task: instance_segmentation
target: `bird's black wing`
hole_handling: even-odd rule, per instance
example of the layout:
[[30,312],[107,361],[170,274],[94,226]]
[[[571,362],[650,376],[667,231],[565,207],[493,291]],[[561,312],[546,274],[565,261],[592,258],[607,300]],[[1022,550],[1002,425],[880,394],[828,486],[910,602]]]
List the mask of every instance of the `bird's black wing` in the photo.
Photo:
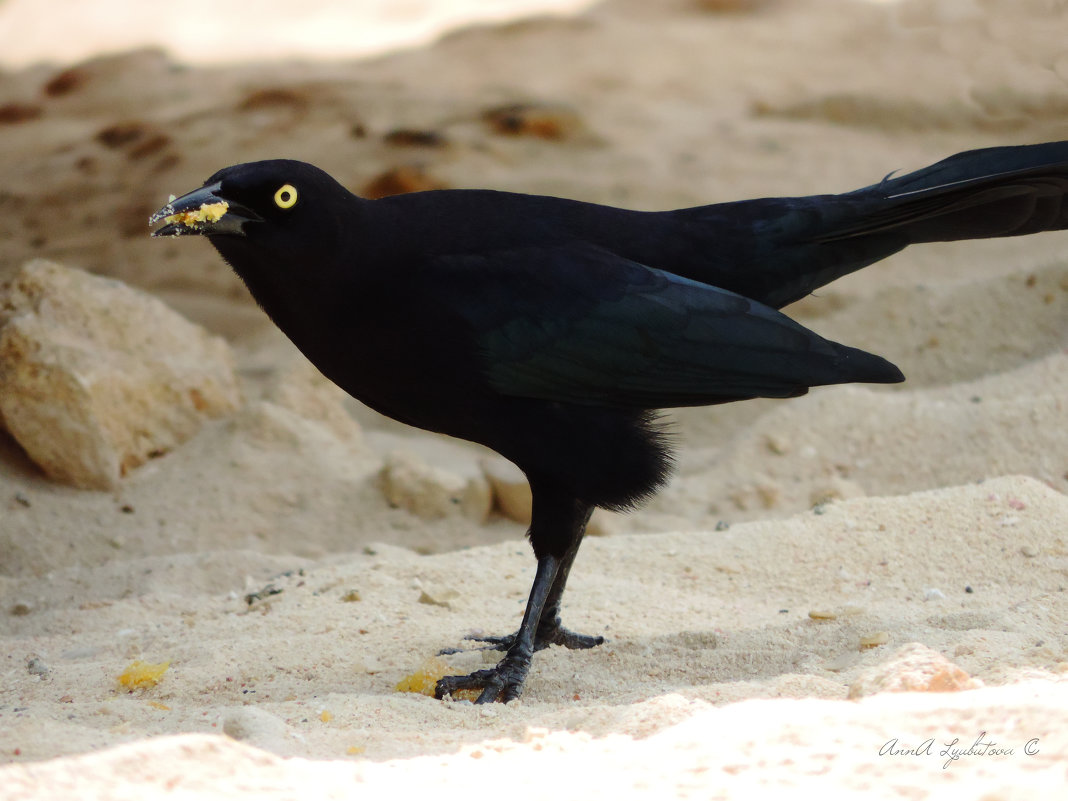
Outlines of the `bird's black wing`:
[[824,339],[771,308],[741,296],[630,261],[582,242],[548,248],[529,248],[480,254],[438,256],[431,271],[438,300],[460,313],[480,349],[489,386],[501,394],[569,403],[646,408],[703,405],[754,397],[787,397],[803,394],[809,386],[857,381],[890,382],[903,380],[897,368],[881,358]]

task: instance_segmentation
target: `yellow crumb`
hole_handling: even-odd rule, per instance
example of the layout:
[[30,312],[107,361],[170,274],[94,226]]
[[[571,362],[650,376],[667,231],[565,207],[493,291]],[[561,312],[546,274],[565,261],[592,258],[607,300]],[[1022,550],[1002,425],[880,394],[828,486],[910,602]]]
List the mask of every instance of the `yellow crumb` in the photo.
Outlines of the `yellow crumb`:
[[331,721],[333,717],[332,713],[327,710],[323,710],[320,716],[321,722],[327,723]]
[[365,753],[365,748],[358,746],[349,746],[346,752],[349,755],[359,755]]
[[[447,663],[438,657],[430,657],[415,672],[401,680],[395,687],[395,692],[419,693],[433,698],[437,681],[449,673],[451,669]],[[475,701],[481,693],[476,690],[460,690],[451,694],[455,699]]]
[[395,687],[396,692],[420,693],[429,696],[433,696],[435,687],[438,680],[447,674],[449,668],[445,661],[437,657],[431,657],[424,662],[415,672],[401,680]]
[[119,683],[131,689],[146,688],[155,686],[169,667],[170,661],[158,664],[149,664],[139,661],[133,661],[118,678]]
[[170,707],[166,705],[159,702],[153,701],[149,701],[148,705],[154,708],[164,711],[169,711]]
[[224,216],[228,209],[228,204],[225,200],[214,203],[204,204],[195,210],[179,212],[167,216],[164,221],[169,224],[180,224],[190,227],[195,227],[200,224],[216,222]]

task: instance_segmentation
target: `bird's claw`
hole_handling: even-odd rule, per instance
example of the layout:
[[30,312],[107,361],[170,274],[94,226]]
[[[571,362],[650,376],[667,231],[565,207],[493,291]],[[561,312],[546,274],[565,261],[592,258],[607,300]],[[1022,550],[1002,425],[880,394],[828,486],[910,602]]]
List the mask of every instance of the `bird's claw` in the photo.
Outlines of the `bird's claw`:
[[476,671],[468,675],[444,677],[437,682],[435,688],[435,698],[440,699],[461,690],[482,690],[475,703],[482,704],[498,701],[505,703],[516,699],[521,695],[523,684],[529,670],[529,661],[513,661],[506,657],[495,667]]
[[[509,652],[495,668],[479,670],[467,675],[444,677],[437,682],[434,696],[439,699],[461,690],[477,690],[482,691],[475,703],[508,702],[519,697],[530,666],[529,650],[526,657],[513,653],[519,632],[501,636],[466,636],[465,640],[484,643],[483,647],[476,650],[497,650]],[[534,640],[533,651],[537,651],[553,645],[559,645],[571,649],[586,649],[598,646],[604,642],[604,637],[579,634],[563,627],[558,620],[539,627]],[[462,649],[444,649],[441,654],[457,653]]]

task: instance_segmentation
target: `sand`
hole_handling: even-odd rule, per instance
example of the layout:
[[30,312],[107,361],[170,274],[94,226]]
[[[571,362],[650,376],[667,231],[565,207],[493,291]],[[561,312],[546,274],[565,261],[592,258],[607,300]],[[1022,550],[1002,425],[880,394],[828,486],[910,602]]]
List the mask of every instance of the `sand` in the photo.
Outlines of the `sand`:
[[[158,51],[132,52],[86,63],[27,66],[1,73],[0,276],[38,255],[132,283],[231,342],[238,357],[245,407],[128,476],[116,492],[81,491],[49,482],[6,435],[0,450],[0,798],[340,798],[367,793],[600,797],[750,798],[791,791],[843,798],[1050,798],[1068,782],[1068,266],[1066,234],[916,247],[827,287],[787,311],[828,337],[887,356],[909,376],[904,386],[822,388],[801,399],[675,413],[679,474],[643,511],[603,518],[579,555],[564,604],[567,625],[608,638],[600,649],[538,653],[521,702],[483,707],[394,692],[400,680],[471,632],[501,633],[516,627],[534,569],[521,525],[498,514],[482,525],[459,515],[428,521],[386,503],[377,477],[388,453],[404,446],[459,474],[476,471],[484,452],[409,430],[350,403],[363,434],[340,437],[335,425],[270,401],[280,383],[309,381],[298,353],[272,328],[205,242],[147,238],[149,213],[226,164],[269,156],[313,160],[358,192],[390,168],[405,166],[440,184],[548,193],[651,210],[758,196],[846,191],[968,148],[1064,139],[1068,105],[1064,12],[1041,0],[715,3],[615,0],[572,19],[533,20],[454,33],[434,45],[369,60],[187,66]],[[875,675],[914,642],[948,659],[946,692],[881,692]],[[496,134],[483,113],[516,103],[533,104],[553,122],[556,138]],[[118,678],[133,661],[170,665],[154,687],[124,688]],[[436,132],[440,147],[392,145],[385,136],[398,128]],[[483,653],[447,656],[451,670],[473,670]]]

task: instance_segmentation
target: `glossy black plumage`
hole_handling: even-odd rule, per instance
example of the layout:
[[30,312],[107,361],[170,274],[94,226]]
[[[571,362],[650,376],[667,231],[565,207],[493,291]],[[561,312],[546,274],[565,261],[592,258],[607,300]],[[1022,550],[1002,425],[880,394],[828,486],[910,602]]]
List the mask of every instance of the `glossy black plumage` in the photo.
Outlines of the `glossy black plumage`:
[[[667,477],[671,453],[655,421],[656,409],[803,394],[811,386],[859,381],[883,383],[904,380],[898,369],[879,357],[825,340],[775,310],[824,284],[917,242],[1016,235],[1068,227],[1068,142],[966,152],[919,171],[843,195],[751,200],[664,212],[637,212],[561,199],[478,190],[443,190],[368,201],[353,196],[326,174],[301,162],[279,160],[231,166],[209,178],[204,187],[172,202],[152,219],[167,223],[157,234],[206,234],[275,322],[324,374],[355,397],[404,423],[482,443],[515,462],[530,479],[535,507],[529,536],[539,563],[527,613],[517,634],[491,643],[509,651],[496,669],[440,682],[439,695],[470,686],[482,690],[482,701],[517,697],[534,650],[552,643],[588,648],[601,640],[568,632],[559,622],[560,597],[592,507],[627,508],[653,492]],[[181,216],[226,202],[220,219]]]

